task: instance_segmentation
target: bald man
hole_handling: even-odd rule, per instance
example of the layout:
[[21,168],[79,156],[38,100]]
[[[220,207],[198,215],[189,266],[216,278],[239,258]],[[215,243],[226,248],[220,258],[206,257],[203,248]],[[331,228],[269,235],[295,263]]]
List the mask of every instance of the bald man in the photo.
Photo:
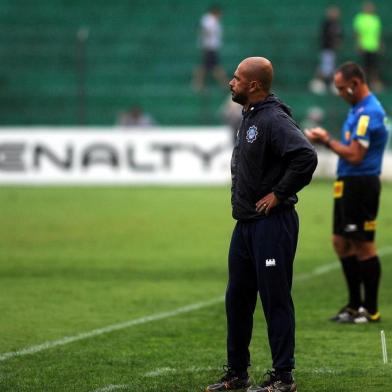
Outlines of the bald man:
[[[273,76],[273,68],[270,61],[261,57],[252,57],[244,60],[239,64],[229,84],[233,100],[243,106],[243,119],[238,131],[232,157],[232,216],[237,220],[231,239],[228,259],[229,277],[226,294],[227,336],[227,364],[224,375],[218,382],[207,387],[205,392],[230,390],[260,392],[297,392],[292,373],[294,366],[294,336],[295,326],[294,309],[291,293],[293,265],[297,242],[299,221],[294,206],[298,200],[296,193],[310,182],[317,163],[316,151],[303,135],[292,118],[289,108],[270,92]],[[247,370],[250,365],[249,346],[252,334],[254,312],[258,293],[261,299],[267,326],[272,359],[272,370],[268,371],[262,384],[251,388]]]

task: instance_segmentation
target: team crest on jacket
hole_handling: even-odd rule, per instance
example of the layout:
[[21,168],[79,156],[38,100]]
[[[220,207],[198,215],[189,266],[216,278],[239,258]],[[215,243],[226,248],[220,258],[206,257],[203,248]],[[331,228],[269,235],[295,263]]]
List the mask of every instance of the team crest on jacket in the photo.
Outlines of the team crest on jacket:
[[246,138],[249,143],[253,143],[256,139],[258,134],[257,127],[254,125],[247,130]]

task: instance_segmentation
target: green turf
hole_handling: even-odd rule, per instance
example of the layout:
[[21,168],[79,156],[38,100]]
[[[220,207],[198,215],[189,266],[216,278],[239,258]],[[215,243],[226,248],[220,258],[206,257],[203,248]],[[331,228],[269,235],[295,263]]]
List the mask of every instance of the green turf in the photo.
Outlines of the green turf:
[[[227,249],[233,225],[231,217],[229,187],[207,188],[82,188],[2,187],[0,195],[0,355],[129,320],[140,318],[223,296],[227,277],[226,267]],[[225,361],[225,318],[223,301],[211,306],[48,349],[34,354],[22,355],[0,361],[0,391],[129,391],[186,392],[203,391],[203,387],[217,378]],[[294,297],[297,315],[296,378],[300,392],[340,391],[392,391],[391,364],[383,365],[379,334],[383,328],[392,353],[392,246],[390,239],[392,224],[392,184],[384,183],[377,238],[379,249],[383,251],[383,276],[380,298],[382,323],[368,326],[335,325],[325,320],[346,301],[341,271],[337,268],[312,277],[312,271],[321,266],[337,264],[330,244],[331,182],[315,182],[300,194],[299,212],[301,221],[300,241],[295,267]],[[253,361],[251,376],[254,381],[271,365],[262,313],[258,307],[251,350]]]

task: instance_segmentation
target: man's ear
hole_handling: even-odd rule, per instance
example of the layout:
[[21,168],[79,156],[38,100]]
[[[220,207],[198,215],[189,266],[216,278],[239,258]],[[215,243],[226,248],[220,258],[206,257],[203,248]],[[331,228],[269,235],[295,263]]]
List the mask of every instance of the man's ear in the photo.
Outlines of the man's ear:
[[259,82],[255,81],[251,81],[250,84],[250,92],[253,92],[258,90],[262,88],[261,84]]
[[360,84],[360,80],[357,78],[353,78],[351,82],[351,85],[350,86],[353,92],[354,94]]

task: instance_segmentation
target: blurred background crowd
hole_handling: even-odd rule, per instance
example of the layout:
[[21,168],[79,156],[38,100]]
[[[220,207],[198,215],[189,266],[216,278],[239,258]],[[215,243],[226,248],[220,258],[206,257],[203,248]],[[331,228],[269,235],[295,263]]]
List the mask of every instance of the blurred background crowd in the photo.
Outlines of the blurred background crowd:
[[346,0],[334,4],[327,0],[282,1],[258,0],[226,0],[214,5],[210,0],[187,1],[177,0],[113,0],[109,2],[101,0],[39,0],[35,1],[3,0],[0,9],[0,122],[1,126],[20,125],[49,125],[53,126],[94,125],[144,126],[157,125],[204,125],[235,124],[240,110],[231,104],[227,84],[240,60],[249,56],[260,55],[271,59],[276,70],[275,91],[292,106],[296,120],[303,124],[322,124],[337,131],[347,109],[336,97],[331,79],[335,66],[346,60],[357,61],[365,67],[372,89],[379,95],[387,110],[392,106],[392,78],[391,74],[392,56],[389,44],[392,40],[391,5],[386,1],[360,3]]

